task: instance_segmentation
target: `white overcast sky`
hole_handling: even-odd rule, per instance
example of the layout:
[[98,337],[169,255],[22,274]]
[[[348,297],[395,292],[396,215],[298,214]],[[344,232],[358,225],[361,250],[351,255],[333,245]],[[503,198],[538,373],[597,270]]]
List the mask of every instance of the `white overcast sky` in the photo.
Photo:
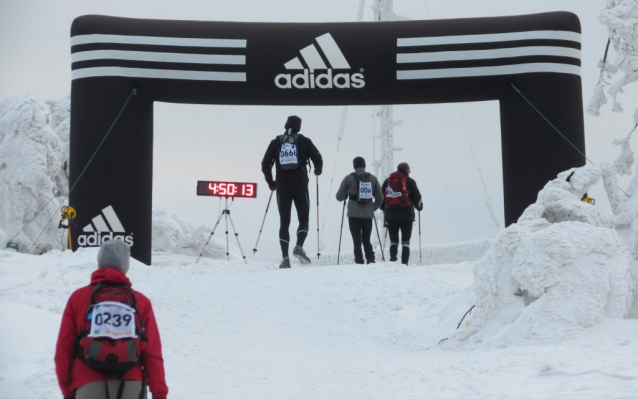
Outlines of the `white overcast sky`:
[[[342,207],[332,198],[343,176],[351,171],[351,159],[361,154],[371,163],[374,147],[370,137],[375,128],[371,107],[350,107],[344,138],[337,154],[337,135],[342,107],[256,107],[155,104],[155,156],[154,201],[156,206],[185,218],[195,224],[213,225],[218,216],[218,199],[194,196],[196,180],[256,181],[265,189],[260,169],[260,160],[270,139],[279,134],[288,115],[297,114],[303,119],[302,132],[311,137],[324,156],[325,167],[320,186],[320,222],[323,251],[336,250]],[[199,1],[129,0],[0,0],[0,100],[13,95],[33,94],[41,101],[69,96],[71,81],[70,56],[70,27],[74,17],[90,14],[137,18],[217,21],[264,22],[348,22],[357,20],[359,0],[203,0]],[[395,106],[395,118],[405,122],[395,128],[395,145],[405,150],[395,155],[396,162],[407,161],[412,165],[413,174],[426,198],[422,217],[423,243],[439,243],[493,237],[496,231],[484,203],[486,195],[472,153],[473,148],[489,194],[494,200],[502,221],[502,187],[498,103]],[[597,62],[602,57],[607,39],[606,28],[596,20],[606,4],[605,0],[394,0],[394,12],[414,20],[503,16],[567,10],[578,15],[582,23],[583,93],[586,106],[598,78]],[[624,135],[633,127],[631,114],[636,106],[637,90],[633,87],[619,98],[627,111],[612,115],[608,103],[601,118],[585,117],[588,158],[597,163],[610,160],[617,152],[611,141]],[[245,253],[252,252],[268,197],[268,190],[260,190],[258,200],[237,199],[232,213]],[[277,210],[272,206],[260,244],[259,259],[269,259],[277,253]],[[308,253],[316,253],[316,194],[313,178],[310,192],[312,200],[311,231],[307,247]],[[372,19],[372,0],[366,0],[364,22]],[[349,234],[344,230],[344,248],[350,248]],[[592,194],[602,195],[602,187]],[[418,238],[416,225],[413,244]],[[604,198],[597,198],[604,207]],[[231,157],[232,152],[243,157]]]

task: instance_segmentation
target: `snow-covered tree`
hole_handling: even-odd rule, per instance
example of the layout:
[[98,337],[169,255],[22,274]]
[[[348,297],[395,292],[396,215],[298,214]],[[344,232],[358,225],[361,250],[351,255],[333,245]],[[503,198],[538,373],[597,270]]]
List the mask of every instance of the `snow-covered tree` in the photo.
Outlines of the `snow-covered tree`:
[[[618,99],[618,94],[622,93],[624,88],[630,84],[638,81],[638,0],[608,0],[606,9],[599,15],[599,21],[607,27],[610,36],[604,58],[599,63],[601,74],[592,99],[587,110],[588,114],[599,117],[601,107],[608,102],[605,90],[612,97],[614,103],[612,111],[621,113],[623,109]],[[611,62],[609,53],[610,43],[616,54],[616,59]],[[633,113],[634,121],[638,125],[638,107]]]
[[60,169],[55,178],[57,190],[60,196],[68,197],[69,193],[69,164],[70,142],[70,97],[65,97],[58,100],[49,100],[45,102],[49,107],[51,112],[49,116],[49,125],[53,131],[57,134],[61,144],[60,163]]
[[7,98],[0,103],[0,205],[0,227],[5,233],[5,240],[13,239],[19,246],[21,252],[41,253],[61,246],[57,224],[50,223],[53,215],[59,214],[60,201],[56,196],[56,187],[55,178],[60,171],[61,145],[57,134],[49,127],[43,107],[32,94]]

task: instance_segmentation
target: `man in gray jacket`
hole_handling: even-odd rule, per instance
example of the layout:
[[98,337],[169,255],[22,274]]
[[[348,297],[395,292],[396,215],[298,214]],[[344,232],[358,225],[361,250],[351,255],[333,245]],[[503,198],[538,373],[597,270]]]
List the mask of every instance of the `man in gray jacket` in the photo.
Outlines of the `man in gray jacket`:
[[356,157],[353,161],[353,165],[355,172],[348,175],[344,178],[336,195],[337,201],[344,201],[349,197],[347,214],[354,247],[355,264],[364,264],[363,252],[361,247],[363,242],[363,246],[365,253],[365,258],[368,264],[375,262],[375,255],[370,241],[372,230],[374,211],[379,208],[383,200],[383,194],[377,178],[373,175],[365,171],[365,160],[361,157]]

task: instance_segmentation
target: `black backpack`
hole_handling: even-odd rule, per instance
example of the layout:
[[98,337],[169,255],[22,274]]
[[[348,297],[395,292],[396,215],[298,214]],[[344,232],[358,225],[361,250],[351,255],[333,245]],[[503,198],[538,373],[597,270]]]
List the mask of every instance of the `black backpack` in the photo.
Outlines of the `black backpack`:
[[362,204],[370,203],[374,200],[373,189],[372,183],[370,177],[370,173],[360,174],[354,173],[350,173],[355,179],[357,183],[357,193],[353,195],[350,195],[350,199],[358,202]]
[[101,283],[95,285],[92,291],[85,319],[85,325],[77,340],[76,355],[82,362],[92,369],[114,378],[120,378],[128,371],[140,363],[143,352],[142,341],[146,341],[143,335],[144,328],[137,306],[137,301],[131,288],[124,284]]

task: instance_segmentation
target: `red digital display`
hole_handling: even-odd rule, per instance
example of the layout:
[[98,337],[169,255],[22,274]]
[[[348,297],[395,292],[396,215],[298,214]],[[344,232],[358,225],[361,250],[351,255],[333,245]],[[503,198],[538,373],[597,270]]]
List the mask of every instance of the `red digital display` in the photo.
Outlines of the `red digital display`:
[[197,188],[197,195],[205,196],[230,197],[234,197],[257,198],[257,183],[228,182],[216,181],[198,181]]

